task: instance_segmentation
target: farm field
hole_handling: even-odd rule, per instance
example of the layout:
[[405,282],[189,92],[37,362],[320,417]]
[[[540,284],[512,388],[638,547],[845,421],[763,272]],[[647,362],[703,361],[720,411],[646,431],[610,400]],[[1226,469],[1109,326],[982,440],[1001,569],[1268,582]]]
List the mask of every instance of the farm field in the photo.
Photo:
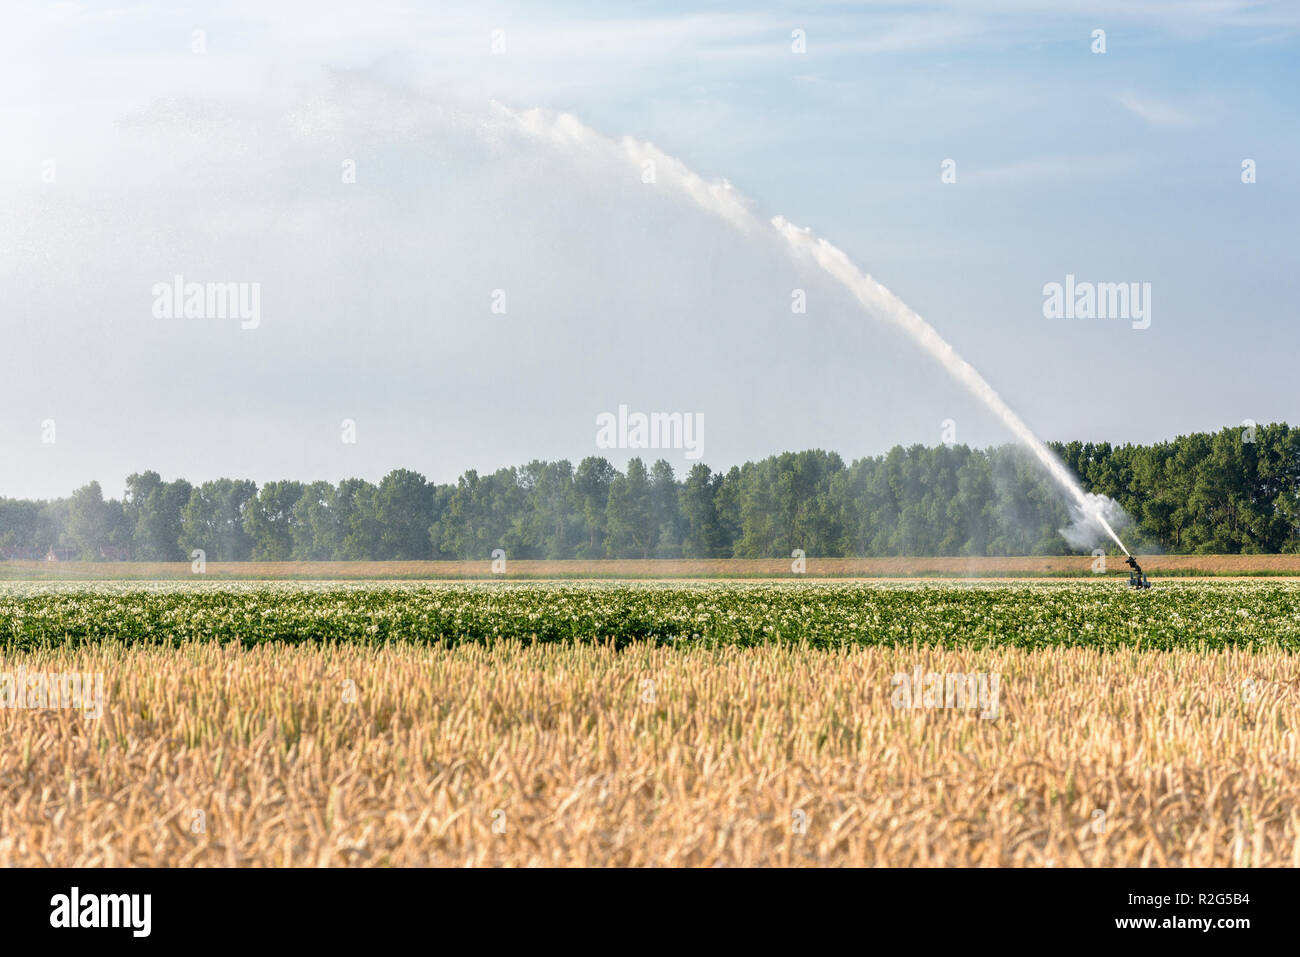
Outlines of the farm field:
[[17,865],[491,865],[1300,866],[1300,667],[1300,583],[1266,580],[1174,582],[1137,594],[1115,582],[847,583],[13,583],[0,584],[0,675],[81,673],[103,676],[101,714],[73,707],[0,707],[0,860]]
[[[202,579],[293,580],[414,579],[443,580],[476,579],[610,579],[795,578],[790,559],[719,559],[509,560],[505,574],[494,574],[490,560],[476,561],[434,561],[208,562],[202,575],[196,574],[189,562],[92,562],[0,561],[0,580],[198,580]],[[1091,556],[816,558],[808,558],[804,578],[1053,577],[1125,577],[1128,570],[1122,556],[1110,555],[1104,574],[1095,573]],[[1300,554],[1238,555],[1161,555],[1140,557],[1144,568],[1155,576],[1300,576]]]
[[633,584],[606,582],[344,583],[163,582],[155,583],[0,583],[0,641],[11,648],[116,641],[170,644],[189,639],[251,645],[266,642],[448,643],[510,639],[531,642],[631,643],[638,641],[750,646],[776,641],[826,646],[921,644],[976,648],[1070,646],[1193,650],[1253,646],[1300,650],[1300,582],[1263,580],[1166,582],[1151,591],[1135,592],[1116,582],[666,582]]

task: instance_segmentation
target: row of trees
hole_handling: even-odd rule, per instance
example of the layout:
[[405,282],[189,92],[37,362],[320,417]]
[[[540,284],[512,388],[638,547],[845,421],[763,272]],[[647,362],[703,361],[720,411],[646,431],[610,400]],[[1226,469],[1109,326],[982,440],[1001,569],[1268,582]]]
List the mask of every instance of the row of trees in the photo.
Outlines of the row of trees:
[[1137,542],[1166,552],[1222,554],[1300,552],[1300,427],[1291,429],[1285,423],[1224,429],[1214,434],[1196,433],[1152,446],[1068,443],[1053,448],[1090,490],[1115,498],[1133,518]]
[[[149,561],[185,560],[195,548],[221,561],[485,559],[498,547],[514,558],[788,557],[794,547],[814,556],[1063,554],[1070,550],[1058,532],[1068,521],[1065,499],[1032,459],[1015,446],[976,451],[964,446],[927,448],[919,445],[846,464],[837,454],[816,450],[782,454],[717,473],[698,463],[679,479],[668,462],[631,460],[623,473],[602,458],[529,464],[484,475],[469,470],[453,485],[438,485],[402,468],[375,484],[355,478],[332,484],[221,479],[195,486],[181,478],[168,483],[153,471],[130,475],[123,500],[106,500],[94,481],[66,499],[46,502],[0,499],[0,545],[9,557],[57,551],[82,559],[121,557]],[[1300,551],[1300,430],[1281,425],[1191,435],[1151,446],[1070,443],[1054,447],[1087,488],[1116,498],[1135,521],[1128,534],[1142,550],[1232,553]]]

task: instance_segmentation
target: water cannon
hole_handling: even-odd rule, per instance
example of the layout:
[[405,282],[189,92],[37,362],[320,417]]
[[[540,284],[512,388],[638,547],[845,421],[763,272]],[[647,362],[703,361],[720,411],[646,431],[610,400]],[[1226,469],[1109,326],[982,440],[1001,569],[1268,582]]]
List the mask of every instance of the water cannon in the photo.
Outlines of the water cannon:
[[1128,583],[1129,587],[1137,589],[1147,589],[1151,588],[1151,584],[1143,572],[1139,564],[1134,556],[1130,554],[1127,558],[1126,562],[1132,570],[1129,576]]

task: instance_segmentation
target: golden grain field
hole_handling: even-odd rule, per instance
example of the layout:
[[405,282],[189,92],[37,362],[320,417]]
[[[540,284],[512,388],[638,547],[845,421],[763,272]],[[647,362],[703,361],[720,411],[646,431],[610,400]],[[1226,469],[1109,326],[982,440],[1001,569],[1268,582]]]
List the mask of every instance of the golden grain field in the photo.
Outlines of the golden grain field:
[[[265,645],[246,650],[192,642],[177,649],[114,644],[38,650],[0,656],[0,671],[103,672],[106,698],[103,717],[89,720],[74,710],[0,709],[0,863],[12,865],[597,865],[941,865],[1108,866],[1300,865],[1300,762],[1296,658],[1280,652],[942,650],[877,647],[830,651],[775,644],[743,649],[498,644],[454,646]],[[997,718],[967,710],[894,708],[892,675],[925,671],[1000,675]]]

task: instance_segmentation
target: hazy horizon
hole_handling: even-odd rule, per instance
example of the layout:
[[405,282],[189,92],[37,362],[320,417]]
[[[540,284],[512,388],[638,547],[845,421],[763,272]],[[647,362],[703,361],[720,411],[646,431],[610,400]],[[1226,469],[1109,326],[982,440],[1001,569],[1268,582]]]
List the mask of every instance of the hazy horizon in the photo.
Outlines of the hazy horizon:
[[[665,458],[681,473],[697,460],[721,468],[788,450],[823,448],[850,460],[914,444],[1004,445],[1013,438],[929,358],[767,237],[746,236],[620,154],[623,136],[652,144],[711,182],[732,181],[762,221],[779,213],[833,241],[941,331],[1043,439],[1148,443],[1241,423],[1300,422],[1300,397],[1294,388],[1296,155],[1295,51],[1300,12],[1286,5],[1066,4],[1009,18],[984,3],[646,15],[631,19],[566,4],[547,15],[498,6],[422,13],[381,3],[324,19],[304,4],[267,12],[248,4],[175,11],[104,6],[20,6],[15,29],[0,41],[0,114],[13,150],[0,166],[4,358],[0,362],[0,497],[58,498],[94,479],[116,498],[127,474],[153,468],[167,478],[376,479],[407,467],[437,482],[535,460]],[[703,417],[700,451],[600,448],[597,417],[620,409]],[[1045,318],[1045,285],[1149,283],[1149,326],[1124,318]],[[160,317],[158,286],[184,281],[257,287],[258,319]],[[603,137],[596,146],[539,135],[516,117],[533,108],[572,115]],[[1106,53],[1093,53],[1093,30],[1105,29]],[[792,291],[803,291],[807,312],[792,312]]]

